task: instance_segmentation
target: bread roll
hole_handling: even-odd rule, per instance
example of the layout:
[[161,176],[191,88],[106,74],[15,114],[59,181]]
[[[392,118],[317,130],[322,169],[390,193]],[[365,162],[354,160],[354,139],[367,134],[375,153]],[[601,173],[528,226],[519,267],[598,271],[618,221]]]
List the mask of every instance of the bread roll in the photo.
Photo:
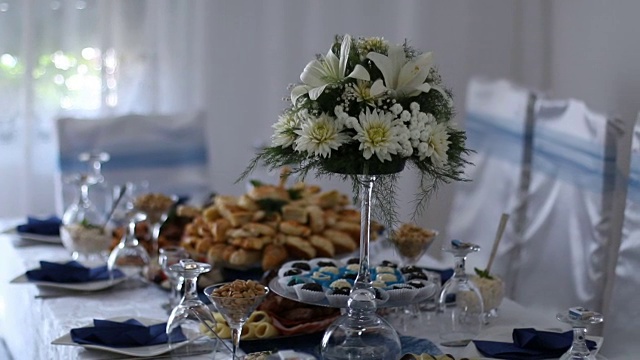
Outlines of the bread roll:
[[282,212],[283,220],[288,221],[293,221],[302,224],[306,224],[308,217],[307,211],[304,207],[294,204],[289,204],[282,207]]
[[275,229],[267,225],[253,222],[242,225],[242,229],[248,232],[253,236],[257,237],[262,236],[272,236],[276,233]]
[[317,256],[322,257],[328,257],[330,258],[335,256],[335,248],[333,243],[329,240],[321,236],[317,235],[311,235],[309,239],[311,245],[315,248],[317,252]]
[[329,240],[333,243],[337,253],[348,252],[354,251],[357,247],[356,242],[352,239],[350,235],[344,232],[337,230],[328,229],[323,232],[323,236]]
[[311,229],[308,227],[294,221],[282,221],[279,225],[279,230],[283,233],[289,235],[306,237],[311,234]]
[[302,238],[295,236],[286,236],[285,241],[285,246],[290,254],[295,257],[306,259],[311,259],[316,257],[317,251],[310,243]]
[[309,219],[309,226],[313,234],[314,233],[320,233],[324,230],[326,225],[325,220],[325,216],[324,212],[318,205],[307,206],[307,211]]
[[264,248],[262,256],[262,269],[266,271],[277,268],[286,261],[289,255],[287,250],[284,245],[274,244],[268,244]]
[[344,221],[338,221],[330,227],[333,229],[338,230],[343,232],[349,234],[354,241],[358,241],[360,237],[361,227],[361,223],[356,223]]
[[258,251],[264,249],[265,245],[272,242],[274,238],[268,237],[247,237],[245,238],[234,238],[229,240],[230,244],[241,248],[247,250],[256,250]]
[[263,254],[259,251],[246,250],[241,248],[231,253],[231,254],[227,262],[232,265],[245,266],[255,264],[260,262],[262,255]]

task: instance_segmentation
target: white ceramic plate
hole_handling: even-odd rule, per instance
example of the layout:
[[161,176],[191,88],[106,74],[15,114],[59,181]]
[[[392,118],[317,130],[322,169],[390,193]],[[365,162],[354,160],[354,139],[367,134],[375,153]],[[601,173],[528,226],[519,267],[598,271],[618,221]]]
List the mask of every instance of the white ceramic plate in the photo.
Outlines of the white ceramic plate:
[[11,280],[10,283],[17,284],[33,284],[53,288],[80,291],[99,291],[116,285],[126,280],[125,276],[111,280],[110,279],[106,280],[94,281],[78,283],[63,283],[43,281],[30,281],[27,277],[25,273]]
[[29,233],[19,232],[14,228],[6,231],[5,233],[9,234],[13,234],[22,238],[23,239],[53,244],[62,244],[62,240],[61,240],[60,236],[50,235],[45,235]]
[[[129,356],[140,357],[154,357],[185,346],[199,337],[198,335],[185,332],[188,340],[178,344],[173,345],[171,348],[169,344],[162,344],[147,346],[120,348],[89,344],[78,344],[71,339],[70,332],[52,341],[51,344],[56,345],[79,346],[88,349],[95,349]],[[105,320],[117,321],[121,322],[133,318],[147,326],[166,322],[166,320],[161,320],[145,318],[129,317],[113,317]],[[92,323],[85,326],[90,327],[94,325]]]

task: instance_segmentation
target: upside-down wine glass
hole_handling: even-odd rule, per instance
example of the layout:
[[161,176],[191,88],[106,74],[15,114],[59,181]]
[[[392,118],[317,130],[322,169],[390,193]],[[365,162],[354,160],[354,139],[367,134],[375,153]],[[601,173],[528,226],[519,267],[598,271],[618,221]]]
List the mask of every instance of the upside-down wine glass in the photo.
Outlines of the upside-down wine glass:
[[384,319],[376,313],[375,295],[371,281],[371,277],[369,265],[369,248],[372,194],[377,176],[373,175],[357,175],[360,186],[361,214],[361,230],[359,268],[358,274],[349,298],[346,313],[333,322],[325,332],[321,345],[322,358],[327,360],[354,359],[380,360],[400,358],[401,350],[399,337],[395,329]]
[[242,297],[231,297],[222,295],[217,291],[229,283],[223,283],[210,286],[205,288],[204,292],[218,311],[224,318],[231,329],[232,333],[232,340],[233,346],[232,355],[232,359],[235,360],[239,346],[242,328],[251,314],[264,299],[269,291],[268,287],[260,285],[265,291],[257,295]]
[[161,228],[166,220],[171,209],[178,199],[175,195],[170,196],[158,193],[148,193],[137,197],[135,201],[135,208],[147,215],[147,221],[151,227],[151,250],[150,254],[153,259],[157,259],[158,253],[158,241]]
[[192,351],[199,351],[204,347],[209,348],[214,352],[218,350],[220,342],[227,350],[231,351],[226,344],[220,339],[215,331],[215,326],[216,322],[209,307],[199,299],[197,291],[197,282],[198,276],[211,270],[211,264],[196,262],[191,259],[184,259],[170,266],[170,271],[176,274],[182,281],[184,285],[184,294],[179,303],[171,312],[166,327],[166,332],[168,339],[168,343],[171,348],[175,346],[181,345],[183,339],[174,337],[176,327],[180,327],[188,338],[197,340],[189,343],[184,350],[188,353]]
[[440,338],[446,342],[464,342],[469,341],[479,334],[483,324],[484,316],[484,305],[480,291],[473,282],[469,280],[465,268],[466,256],[471,253],[479,251],[480,247],[474,244],[453,240],[450,247],[445,247],[443,251],[451,253],[454,257],[455,261],[454,274],[443,286],[438,299],[438,310],[440,330]]
[[586,344],[586,335],[588,326],[598,324],[602,322],[603,318],[602,314],[595,312],[588,312],[590,313],[586,316],[571,317],[569,313],[557,313],[556,318],[560,321],[571,325],[573,330],[573,341],[571,346],[567,352],[560,357],[560,360],[593,360],[602,359],[602,357],[591,353]]
[[167,309],[170,312],[180,301],[180,292],[182,288],[182,284],[178,275],[171,271],[170,267],[175,264],[180,262],[180,260],[189,258],[189,254],[183,247],[177,246],[167,246],[160,249],[159,252],[158,262],[164,274],[169,281],[170,290],[170,294],[168,303],[163,304],[163,308]]
[[103,151],[92,151],[80,153],[78,156],[79,161],[87,163],[88,167],[87,169],[88,179],[91,186],[90,193],[90,197],[97,207],[106,211],[110,211],[111,198],[111,192],[109,189],[108,184],[102,173],[102,165],[110,160],[110,154]]
[[118,269],[124,273],[127,277],[126,286],[132,288],[138,287],[146,284],[145,275],[148,269],[151,260],[146,250],[140,243],[135,234],[135,228],[137,223],[144,220],[146,216],[132,209],[127,218],[128,222],[125,234],[121,239],[119,243],[111,252],[107,262],[108,268],[112,274],[114,269]]
[[96,265],[100,263],[104,263],[104,257],[108,251],[112,241],[111,231],[106,221],[106,214],[93,203],[89,197],[89,190],[90,182],[87,174],[78,174],[70,180],[77,186],[77,190],[76,201],[69,206],[65,211],[62,217],[62,224],[60,228],[61,239],[65,248],[70,251],[74,260],[78,260],[86,265]]

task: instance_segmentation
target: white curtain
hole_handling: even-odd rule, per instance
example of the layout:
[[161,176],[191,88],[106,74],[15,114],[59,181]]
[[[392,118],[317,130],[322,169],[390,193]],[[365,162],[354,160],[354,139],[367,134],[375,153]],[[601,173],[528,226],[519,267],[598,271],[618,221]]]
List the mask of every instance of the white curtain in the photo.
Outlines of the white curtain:
[[200,82],[198,73],[191,70],[201,59],[198,44],[190,40],[198,37],[200,25],[194,20],[200,6],[197,1],[143,0],[134,1],[120,0],[2,0],[0,4],[0,134],[0,217],[19,217],[39,214],[46,215],[55,212],[53,177],[57,161],[57,145],[55,141],[54,122],[58,117],[69,116],[89,118],[130,113],[171,113],[198,108],[195,86]]
[[[0,0],[0,217],[51,212],[54,197],[51,178],[54,167],[55,146],[51,142],[52,119],[62,116],[93,116],[132,112],[169,112],[181,110],[204,110],[209,116],[212,157],[212,188],[221,193],[238,194],[245,186],[234,182],[258,146],[269,140],[271,125],[285,106],[286,85],[297,81],[304,65],[318,53],[325,53],[334,35],[348,32],[354,36],[382,36],[397,43],[408,39],[416,48],[432,52],[447,85],[453,89],[459,115],[464,113],[464,90],[473,75],[510,79],[530,89],[548,91],[555,97],[578,97],[600,112],[616,114],[629,122],[638,110],[636,99],[640,73],[640,46],[636,39],[640,26],[633,18],[640,10],[640,2],[629,0],[604,3],[598,0],[538,1],[468,0],[441,1],[431,0],[261,0]],[[70,108],[55,82],[56,68],[46,57],[59,51],[79,58],[84,47],[98,48],[104,66],[95,79]],[[419,222],[442,229],[450,214],[451,189],[443,186]],[[400,202],[402,219],[409,220],[416,179],[409,173],[402,177]],[[115,88],[107,70],[110,48],[115,52],[116,64]],[[40,60],[53,71],[39,76]],[[116,106],[111,106],[109,95],[117,96]],[[449,237],[441,230],[441,240]],[[327,186],[342,186],[331,182]]]

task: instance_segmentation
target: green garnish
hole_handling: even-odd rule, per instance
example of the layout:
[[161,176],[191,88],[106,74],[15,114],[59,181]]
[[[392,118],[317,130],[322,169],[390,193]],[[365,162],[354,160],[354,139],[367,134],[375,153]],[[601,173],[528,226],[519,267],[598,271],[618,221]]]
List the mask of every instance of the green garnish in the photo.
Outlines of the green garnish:
[[480,278],[484,278],[488,279],[493,280],[493,278],[486,269],[484,270],[482,270],[478,268],[474,268],[475,272]]
[[302,198],[302,189],[288,189],[287,191],[291,200],[297,200]]
[[256,202],[260,208],[260,209],[265,211],[269,213],[280,212],[282,211],[282,207],[289,202],[283,200],[269,199],[262,199],[260,200],[256,200]]
[[249,181],[251,185],[255,187],[259,187],[264,185],[264,183],[258,180],[257,180],[254,179]]

